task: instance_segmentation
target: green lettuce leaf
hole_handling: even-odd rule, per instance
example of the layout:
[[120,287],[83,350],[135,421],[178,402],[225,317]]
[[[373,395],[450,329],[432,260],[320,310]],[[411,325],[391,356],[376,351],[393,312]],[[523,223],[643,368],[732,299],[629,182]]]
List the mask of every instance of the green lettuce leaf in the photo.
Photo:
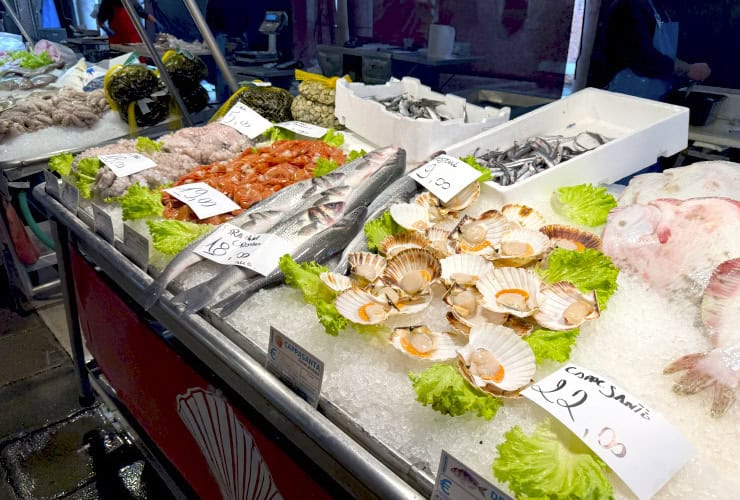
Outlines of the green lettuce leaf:
[[346,162],[354,161],[354,160],[365,156],[368,153],[363,149],[359,150],[353,150],[349,152]]
[[493,473],[497,480],[507,483],[518,499],[566,499],[599,500],[613,498],[613,487],[605,475],[607,465],[589,450],[575,435],[562,426],[556,428],[550,420],[539,423],[532,435],[526,435],[518,425],[504,434],[505,440],[497,446],[499,455],[493,462]]
[[102,162],[97,158],[84,158],[78,162],[74,175],[76,186],[80,194],[83,198],[90,199],[92,196],[92,188],[94,184],[98,170],[102,167]]
[[174,255],[178,253],[194,240],[207,234],[214,226],[207,224],[197,224],[185,221],[173,220],[148,220],[147,224],[153,243],[155,249],[165,254]]
[[479,164],[473,155],[468,155],[459,159],[464,162],[481,172],[481,176],[476,180],[479,182],[483,182],[488,181],[492,179],[491,173],[489,169]]
[[562,187],[553,192],[551,199],[551,205],[555,212],[577,223],[595,227],[605,223],[610,210],[618,205],[615,199],[604,187],[596,187],[590,184],[582,184],[574,186]]
[[147,153],[149,154],[161,151],[163,144],[161,141],[155,141],[147,137],[138,137],[136,143],[136,150],[141,153]]
[[595,290],[600,309],[604,310],[608,300],[617,289],[617,278],[619,271],[614,265],[609,257],[597,250],[587,248],[581,251],[577,251],[557,248],[550,253],[547,269],[538,268],[537,271],[544,281],[551,283],[562,281],[572,282],[581,292],[587,293]]
[[53,63],[53,59],[45,50],[38,54],[22,50],[18,51],[13,51],[7,54],[11,60],[20,60],[19,66],[28,69],[36,69]]
[[537,328],[524,339],[530,346],[534,353],[536,361],[538,364],[547,359],[553,360],[559,362],[564,362],[568,360],[571,354],[571,347],[575,345],[576,339],[580,332],[579,328],[565,331],[555,331]]
[[487,420],[491,420],[503,404],[501,400],[476,390],[466,381],[456,368],[445,364],[436,364],[425,370],[419,374],[409,373],[409,377],[417,396],[417,400],[425,406],[431,405],[433,409],[443,414],[454,416],[462,415],[468,412],[472,412]]
[[321,140],[332,146],[337,147],[341,147],[344,143],[344,135],[335,131],[334,129],[329,129],[325,135],[321,137]]
[[329,173],[338,168],[339,166],[335,161],[322,158],[318,158],[316,162],[316,166],[313,172],[313,177],[320,177]]
[[49,159],[48,165],[50,170],[62,176],[67,176],[70,174],[72,165],[74,160],[73,155],[68,153],[66,154],[59,154],[54,156]]
[[267,135],[270,142],[281,140],[291,140],[295,139],[295,133],[289,130],[278,127],[272,127],[263,133],[263,135]]
[[123,220],[132,220],[150,217],[161,217],[165,208],[161,200],[161,190],[151,190],[136,183],[131,186],[123,196],[113,199],[119,203],[122,208],[122,214]]
[[364,227],[364,231],[368,242],[368,249],[371,251],[377,252],[379,244],[386,238],[389,236],[401,233],[405,230],[393,220],[388,210],[386,210],[380,217],[374,220],[367,222]]

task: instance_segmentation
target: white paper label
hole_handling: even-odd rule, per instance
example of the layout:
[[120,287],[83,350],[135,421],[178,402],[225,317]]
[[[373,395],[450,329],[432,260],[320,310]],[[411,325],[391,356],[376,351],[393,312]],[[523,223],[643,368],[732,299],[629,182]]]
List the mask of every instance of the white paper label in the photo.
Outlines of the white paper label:
[[431,498],[433,500],[512,500],[511,497],[501,491],[444,450],[442,450],[438,472],[436,477],[435,486]]
[[480,177],[481,173],[469,165],[449,155],[439,155],[429,162],[421,166],[408,175],[439,198],[444,204]]
[[324,136],[329,131],[326,128],[311,124],[299,121],[289,121],[280,123],[275,125],[303,136],[314,138],[319,138]]
[[283,333],[271,326],[266,365],[266,369],[272,373],[299,396],[315,408],[318,405],[323,377],[324,363],[287,337]]
[[54,173],[48,170],[44,170],[44,174],[46,185],[46,192],[54,198],[59,200],[61,196],[60,191],[59,185],[60,179],[56,177]]
[[95,232],[108,242],[114,243],[114,231],[111,217],[103,208],[94,203],[92,205],[94,224],[94,228]]
[[221,120],[222,123],[233,128],[250,139],[254,139],[273,126],[272,123],[260,115],[255,111],[241,102],[237,102],[226,114]]
[[156,163],[151,159],[139,153],[123,153],[119,154],[99,155],[98,157],[105,165],[109,167],[117,177],[124,177],[148,169],[155,167]]
[[238,204],[221,192],[202,182],[197,182],[166,189],[164,190],[180,201],[188,205],[193,211],[199,219],[203,219],[237,210],[241,208]]
[[76,187],[64,181],[61,194],[61,203],[70,211],[76,214],[78,206],[79,200],[79,193]]
[[639,498],[651,498],[683,466],[694,453],[693,447],[663,416],[652,410],[635,397],[591,370],[568,364],[544,379],[524,390],[523,395],[546,410],[565,425],[611,467]]
[[123,242],[126,252],[125,252],[133,262],[143,269],[146,270],[148,266],[149,252],[149,243],[148,239],[129,226],[128,224],[124,224],[123,231]]
[[226,265],[236,265],[244,267],[266,276],[277,268],[279,259],[283,254],[293,251],[293,245],[288,241],[278,236],[270,234],[257,234],[248,232],[232,224],[224,223],[204,239],[193,252],[215,262]]

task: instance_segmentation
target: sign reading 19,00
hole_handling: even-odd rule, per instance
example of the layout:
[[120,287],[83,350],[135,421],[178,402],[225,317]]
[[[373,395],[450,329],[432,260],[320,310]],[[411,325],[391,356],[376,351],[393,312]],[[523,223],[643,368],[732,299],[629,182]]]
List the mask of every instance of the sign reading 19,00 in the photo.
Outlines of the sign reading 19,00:
[[199,219],[203,219],[237,210],[241,207],[221,192],[202,182],[185,184],[164,190],[175,198],[189,206]]
[[438,156],[410,173],[411,177],[435,195],[443,202],[447,202],[480,177],[481,173],[469,165],[451,156],[442,154]]

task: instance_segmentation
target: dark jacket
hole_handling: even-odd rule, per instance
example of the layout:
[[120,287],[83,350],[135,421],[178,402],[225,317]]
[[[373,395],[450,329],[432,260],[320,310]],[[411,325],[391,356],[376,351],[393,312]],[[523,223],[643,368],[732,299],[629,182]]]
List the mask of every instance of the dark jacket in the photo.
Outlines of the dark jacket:
[[214,33],[224,33],[230,36],[238,37],[247,30],[248,15],[250,0],[208,0],[206,11],[206,22]]

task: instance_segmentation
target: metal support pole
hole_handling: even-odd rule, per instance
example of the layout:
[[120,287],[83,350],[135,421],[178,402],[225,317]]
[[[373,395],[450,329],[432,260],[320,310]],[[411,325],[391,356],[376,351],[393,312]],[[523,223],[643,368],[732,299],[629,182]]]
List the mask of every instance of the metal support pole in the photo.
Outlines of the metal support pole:
[[214,37],[201,12],[194,0],[183,0],[190,13],[192,18],[201,34],[205,42],[208,46],[216,64],[221,72],[232,93],[236,92],[239,87],[234,77],[229,68],[224,56],[220,51]]
[[13,8],[10,4],[10,0],[0,0],[4,6],[5,10],[9,15],[18,28],[22,35],[27,41],[29,43],[33,45],[34,41],[21,23]]
[[159,71],[161,77],[169,90],[182,114],[185,125],[189,127],[193,125],[192,120],[186,106],[172,80],[166,70],[158,52],[148,37],[146,32],[140,21],[131,1],[132,0],[122,0],[122,3],[128,14],[131,20],[133,25],[147,49]]

